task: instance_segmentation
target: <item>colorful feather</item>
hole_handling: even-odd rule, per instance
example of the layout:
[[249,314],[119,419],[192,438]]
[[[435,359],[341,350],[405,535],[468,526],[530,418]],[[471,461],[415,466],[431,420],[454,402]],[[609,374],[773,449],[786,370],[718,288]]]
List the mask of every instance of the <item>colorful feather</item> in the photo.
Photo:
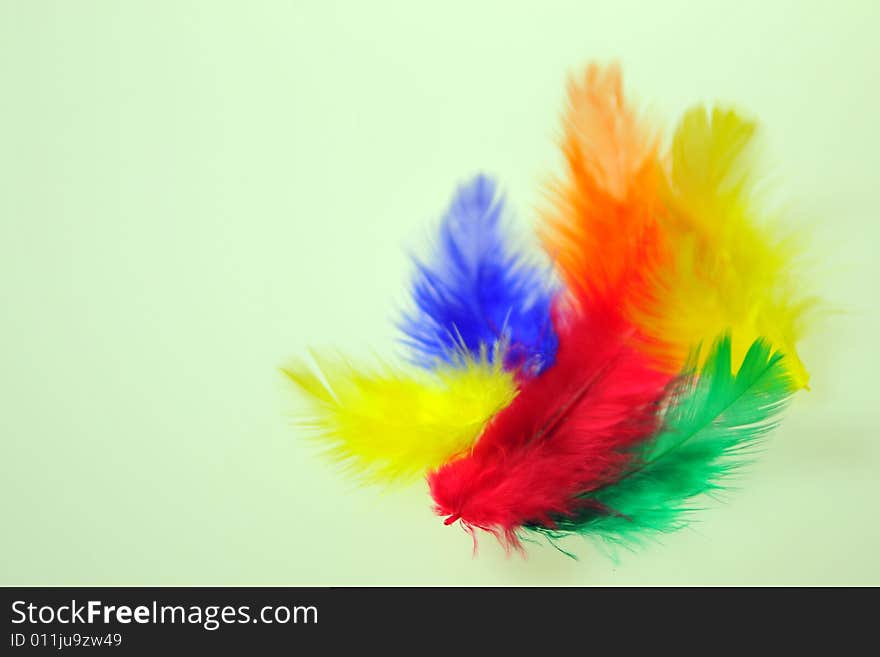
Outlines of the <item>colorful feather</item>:
[[747,462],[753,449],[777,424],[779,415],[797,387],[788,373],[782,354],[772,351],[769,343],[760,339],[751,344],[737,374],[731,372],[731,337],[725,336],[717,341],[706,357],[700,371],[687,370],[672,394],[664,413],[661,430],[650,440],[638,446],[629,470],[614,482],[584,493],[578,512],[572,515],[559,515],[544,525],[533,524],[528,528],[556,539],[568,533],[596,536],[615,543],[632,544],[651,533],[673,531],[685,525],[695,497],[723,489],[723,482]]
[[802,331],[805,312],[813,302],[797,292],[792,275],[793,253],[792,242],[776,238],[756,208],[753,197],[756,174],[752,151],[756,125],[730,110],[697,108],[686,113],[672,143],[667,199],[668,210],[662,221],[673,254],[666,266],[650,270],[652,289],[631,306],[631,318],[652,341],[651,351],[672,369],[681,367],[693,346],[725,331],[731,334],[734,366],[739,364],[756,338],[764,338],[786,355],[786,363],[797,386],[805,388],[809,377],[796,351],[796,342]]
[[660,210],[659,185],[661,179],[658,155],[658,135],[625,101],[619,67],[615,65],[602,68],[594,64],[588,67],[582,82],[570,81],[562,147],[566,163],[566,176],[554,183],[550,191],[552,204],[544,213],[539,232],[545,249],[555,261],[565,282],[575,298],[586,299],[617,297],[621,302],[644,285],[646,271],[663,261],[663,244],[657,221]]
[[[417,261],[411,288],[413,307],[399,322],[414,363],[409,367],[357,368],[340,357],[316,356],[313,369],[299,362],[285,371],[310,404],[306,424],[328,455],[364,481],[406,481],[426,472],[437,514],[473,533],[484,529],[512,548],[538,533],[552,540],[574,534],[630,545],[647,536],[685,526],[698,496],[720,490],[776,422],[791,395],[809,380],[795,348],[812,301],[802,293],[795,269],[797,251],[790,240],[781,238],[756,200],[755,123],[728,109],[689,111],[678,126],[667,159],[660,156],[660,134],[625,100],[619,67],[592,65],[581,80],[570,82],[562,145],[566,173],[554,183],[538,231],[565,287],[559,289],[548,272],[512,245],[505,224],[505,203],[492,179],[479,175],[459,188],[440,224],[433,256]],[[694,347],[717,340],[706,353]]]
[[313,355],[317,368],[311,369],[303,363],[296,363],[283,370],[305,395],[312,413],[304,423],[331,458],[366,482],[409,481],[469,449],[491,417],[510,403],[516,394],[512,373],[504,372],[500,364],[490,362],[484,348],[480,356],[459,355],[455,362],[440,365],[430,373],[416,368],[396,368],[386,365],[371,369],[357,368],[342,358]]
[[512,247],[504,232],[505,203],[491,178],[481,175],[459,188],[440,225],[440,234],[435,254],[429,262],[416,261],[416,274],[411,288],[416,310],[405,316],[401,326],[418,362],[429,367],[441,362],[448,362],[462,347],[476,356],[487,345],[491,354],[495,345],[502,340],[508,345],[504,352],[508,369],[519,369],[528,374],[536,374],[554,362],[557,339],[552,327],[550,308],[555,289],[550,279],[550,270],[536,265]]
[[469,455],[453,460],[428,476],[438,515],[448,516],[447,525],[459,519],[466,528],[487,530],[513,546],[518,546],[516,531],[526,523],[547,523],[555,515],[574,513],[580,503],[576,495],[610,481],[627,463],[626,449],[653,432],[656,407],[670,378],[652,370],[643,355],[632,347],[633,333],[612,309],[596,306],[586,313],[570,319],[561,315],[558,327],[560,345],[555,364],[538,377],[523,382],[517,398],[491,421]]

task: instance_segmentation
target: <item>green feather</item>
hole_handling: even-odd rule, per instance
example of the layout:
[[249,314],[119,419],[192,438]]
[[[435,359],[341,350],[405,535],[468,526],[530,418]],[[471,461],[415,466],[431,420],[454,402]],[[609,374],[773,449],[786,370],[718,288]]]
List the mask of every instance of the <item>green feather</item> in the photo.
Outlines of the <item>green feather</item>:
[[639,447],[634,457],[634,465],[620,478],[613,483],[583,494],[582,499],[590,502],[575,515],[557,518],[553,528],[532,525],[528,529],[543,534],[552,541],[572,533],[598,537],[615,544],[634,545],[651,533],[673,531],[686,525],[693,497],[723,489],[721,482],[748,459],[750,451],[778,423],[777,418],[796,388],[782,363],[782,353],[772,353],[768,342],[758,338],[750,347],[737,374],[731,372],[731,341],[729,335],[716,340],[698,376],[693,366],[687,367],[664,407],[662,428],[657,435]]

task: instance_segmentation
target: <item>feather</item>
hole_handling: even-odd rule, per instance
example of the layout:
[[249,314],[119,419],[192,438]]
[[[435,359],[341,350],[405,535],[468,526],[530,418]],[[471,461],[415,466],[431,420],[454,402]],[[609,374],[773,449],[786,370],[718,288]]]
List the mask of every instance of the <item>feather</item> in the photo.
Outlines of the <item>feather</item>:
[[528,374],[536,374],[553,362],[558,341],[551,325],[550,307],[555,290],[550,278],[550,269],[537,266],[511,247],[504,231],[505,203],[491,178],[480,175],[459,188],[441,223],[439,239],[434,257],[428,262],[416,261],[416,272],[411,286],[415,309],[404,317],[401,327],[418,363],[430,367],[439,362],[448,362],[461,347],[475,355],[488,345],[490,354],[495,353],[493,346],[502,341],[506,342],[505,358],[508,369],[519,369]]
[[612,478],[626,464],[625,448],[653,433],[656,403],[662,396],[669,378],[652,370],[644,356],[633,348],[631,331],[613,310],[595,305],[590,312],[571,317],[559,312],[556,327],[561,340],[555,364],[538,377],[523,382],[515,400],[492,419],[468,456],[451,461],[427,476],[438,515],[447,516],[446,525],[459,520],[468,531],[478,528],[493,533],[504,542],[518,548],[516,530],[528,522],[545,522],[555,515],[573,512],[578,503],[575,496]]
[[635,299],[629,316],[652,342],[649,349],[673,371],[683,366],[693,346],[724,332],[731,333],[733,365],[737,367],[756,338],[766,338],[774,348],[786,354],[786,363],[797,386],[806,387],[809,377],[796,351],[795,343],[803,331],[804,314],[814,303],[796,292],[792,269],[796,253],[792,241],[776,238],[754,205],[755,174],[753,142],[756,126],[733,111],[716,108],[710,113],[699,107],[687,112],[674,137],[665,197],[669,210],[661,220],[673,253],[665,266],[651,270],[651,292]]
[[485,351],[476,358],[463,354],[453,363],[446,363],[429,372],[413,367],[397,368],[384,364],[372,369],[358,368],[342,358],[312,354],[317,366],[313,369],[298,361],[283,371],[304,395],[312,414],[304,423],[330,456],[363,481],[373,483],[412,480],[470,447],[493,415],[510,403],[516,393],[512,374],[503,370],[500,364],[491,364]]
[[566,177],[551,184],[550,206],[543,211],[539,232],[544,247],[556,263],[567,286],[574,298],[585,299],[616,297],[624,301],[630,293],[644,286],[645,271],[663,262],[663,242],[656,219],[660,208],[659,183],[661,179],[658,155],[658,136],[625,100],[619,67],[613,64],[604,69],[594,64],[588,67],[582,81],[570,80],[568,88],[568,106],[564,119],[562,148],[566,163]]
[[715,343],[705,359],[699,374],[692,367],[682,375],[665,409],[661,430],[650,440],[638,445],[629,470],[614,482],[583,494],[584,503],[577,514],[557,517],[545,526],[531,525],[530,529],[555,539],[570,533],[595,536],[617,544],[632,545],[651,533],[673,531],[686,525],[694,496],[723,490],[723,482],[746,462],[752,450],[778,422],[778,416],[797,387],[788,374],[782,354],[773,351],[768,342],[758,339],[750,346],[737,374],[731,372],[731,338],[725,335]]

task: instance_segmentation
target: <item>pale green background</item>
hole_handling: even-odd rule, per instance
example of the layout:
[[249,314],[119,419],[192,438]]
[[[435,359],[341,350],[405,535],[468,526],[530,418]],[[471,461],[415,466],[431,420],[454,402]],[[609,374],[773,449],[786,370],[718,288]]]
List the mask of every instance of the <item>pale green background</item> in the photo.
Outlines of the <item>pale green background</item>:
[[[3,2],[0,11],[0,296],[0,474],[0,583],[57,584],[391,584],[880,583],[877,309],[880,163],[880,2],[495,2],[425,3],[237,2]],[[695,100],[733,100],[762,118],[778,191],[815,230],[813,287],[844,311],[819,327],[802,345],[815,387],[800,396],[737,495],[703,515],[698,525],[614,564],[586,543],[577,563],[544,546],[510,559],[489,539],[474,560],[468,536],[433,516],[424,486],[389,492],[355,488],[318,457],[289,424],[297,402],[276,368],[311,345],[334,345],[354,355],[395,352],[390,322],[404,298],[408,248],[419,248],[457,182],[480,168],[500,176],[524,232],[534,220],[543,180],[561,166],[555,140],[565,77],[593,57],[621,59],[629,88],[666,126]]]

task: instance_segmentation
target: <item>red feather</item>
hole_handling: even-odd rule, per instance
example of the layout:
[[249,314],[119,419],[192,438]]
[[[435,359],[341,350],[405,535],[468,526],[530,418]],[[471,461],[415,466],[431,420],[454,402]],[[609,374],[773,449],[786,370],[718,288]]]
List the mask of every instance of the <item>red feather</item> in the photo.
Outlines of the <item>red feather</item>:
[[515,530],[528,522],[553,527],[551,516],[571,515],[584,505],[577,496],[613,479],[627,464],[626,448],[652,434],[656,426],[656,409],[671,378],[653,369],[649,360],[634,347],[634,330],[610,307],[593,305],[589,312],[579,312],[574,318],[557,312],[555,322],[560,342],[555,364],[539,377],[522,382],[519,394],[510,405],[494,417],[469,455],[447,463],[427,477],[438,515],[447,516],[446,525],[459,520],[467,530],[482,529],[492,533],[509,546],[520,547]]

